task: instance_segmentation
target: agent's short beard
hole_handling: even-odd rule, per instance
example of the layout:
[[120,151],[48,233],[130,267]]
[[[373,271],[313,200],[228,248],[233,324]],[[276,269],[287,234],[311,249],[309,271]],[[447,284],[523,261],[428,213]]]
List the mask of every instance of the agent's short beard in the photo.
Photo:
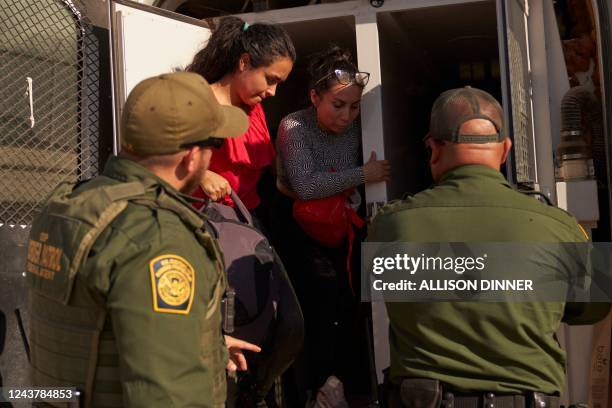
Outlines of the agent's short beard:
[[207,169],[203,166],[197,171],[185,182],[184,186],[180,190],[181,193],[189,195],[195,191],[200,184],[205,173]]

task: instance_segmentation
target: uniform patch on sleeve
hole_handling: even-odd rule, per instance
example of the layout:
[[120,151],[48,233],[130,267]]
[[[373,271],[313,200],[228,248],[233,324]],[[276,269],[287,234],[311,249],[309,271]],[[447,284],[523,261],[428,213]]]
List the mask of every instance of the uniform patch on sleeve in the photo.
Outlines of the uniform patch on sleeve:
[[189,314],[193,300],[195,288],[195,273],[193,268],[189,262],[178,255],[168,254],[157,257],[150,261],[150,269],[153,300],[153,309],[157,312],[183,314]]

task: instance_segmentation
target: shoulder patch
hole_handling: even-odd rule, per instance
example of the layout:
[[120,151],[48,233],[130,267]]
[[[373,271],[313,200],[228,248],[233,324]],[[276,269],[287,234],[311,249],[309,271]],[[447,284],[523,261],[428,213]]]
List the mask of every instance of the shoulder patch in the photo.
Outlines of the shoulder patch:
[[150,270],[153,301],[153,308],[155,312],[182,314],[189,314],[192,305],[195,289],[195,271],[189,262],[180,256],[169,254],[155,257],[149,264]]

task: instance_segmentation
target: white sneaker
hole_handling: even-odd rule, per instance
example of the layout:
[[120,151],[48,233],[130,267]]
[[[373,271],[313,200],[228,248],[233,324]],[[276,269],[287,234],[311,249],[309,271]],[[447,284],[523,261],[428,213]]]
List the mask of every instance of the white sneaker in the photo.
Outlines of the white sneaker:
[[344,395],[343,384],[336,376],[330,376],[322,387],[319,389],[313,408],[349,408],[348,402],[346,400]]

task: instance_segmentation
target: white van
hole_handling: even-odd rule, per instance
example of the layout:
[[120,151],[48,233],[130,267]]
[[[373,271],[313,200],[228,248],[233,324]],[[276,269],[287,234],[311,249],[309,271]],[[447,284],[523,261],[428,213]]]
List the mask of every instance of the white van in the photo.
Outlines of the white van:
[[[291,76],[265,108],[272,134],[283,116],[306,105],[306,57],[332,42],[355,52],[360,69],[371,73],[362,104],[361,121],[364,158],[373,150],[391,162],[397,176],[390,182],[366,187],[368,213],[373,216],[380,205],[407,192],[416,193],[429,184],[421,140],[428,126],[428,114],[434,98],[445,89],[470,84],[487,90],[502,101],[515,148],[504,173],[512,184],[541,192],[553,202],[573,213],[598,241],[611,241],[612,105],[612,6],[608,0],[587,0],[595,54],[586,72],[573,76],[594,92],[601,106],[600,132],[590,157],[583,157],[578,169],[570,169],[563,152],[561,103],[570,85],[562,35],[564,16],[559,11],[567,1],[519,0],[414,0],[290,1],[254,0],[241,1],[187,0],[0,0],[0,256],[0,373],[6,385],[27,384],[26,355],[20,330],[27,332],[27,321],[17,318],[27,303],[23,268],[28,227],[32,217],[45,196],[59,181],[85,179],[97,174],[108,155],[118,151],[120,136],[117,124],[125,97],[136,83],[149,76],[185,67],[210,36],[209,22],[173,12],[191,13],[201,18],[238,13],[245,21],[280,24],[290,33],[299,57]],[[564,398],[566,404],[588,402],[593,406],[606,406],[610,365],[610,317],[595,327],[562,327],[557,335],[568,351],[568,386]],[[374,337],[377,376],[388,364],[386,315],[383,304],[373,304]]]

